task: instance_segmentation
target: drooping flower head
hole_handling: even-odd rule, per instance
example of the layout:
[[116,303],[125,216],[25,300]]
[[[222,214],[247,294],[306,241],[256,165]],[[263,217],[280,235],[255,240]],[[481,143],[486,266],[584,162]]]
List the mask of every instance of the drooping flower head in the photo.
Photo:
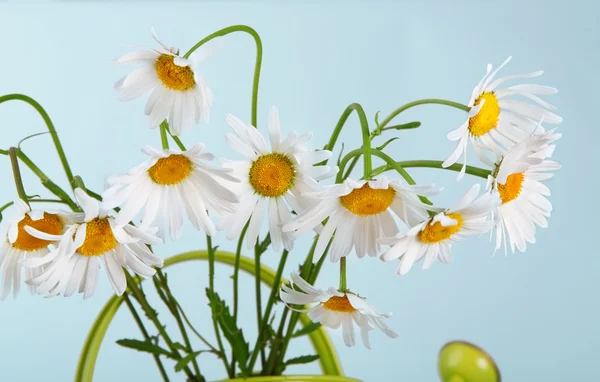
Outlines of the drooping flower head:
[[163,260],[155,255],[148,249],[147,244],[158,244],[163,241],[152,234],[157,230],[143,230],[130,225],[117,225],[113,217],[109,216],[108,211],[103,209],[100,203],[86,194],[82,189],[78,188],[75,193],[78,202],[85,214],[83,221],[70,225],[62,235],[46,234],[32,227],[25,228],[28,233],[44,240],[58,241],[57,247],[44,257],[33,258],[23,261],[23,266],[33,268],[46,266],[41,274],[27,281],[30,285],[38,286],[37,293],[52,296],[60,294],[70,296],[77,291],[84,294],[84,298],[90,298],[95,291],[101,262],[102,262],[111,285],[117,295],[123,294],[126,288],[125,271],[130,270],[143,277],[152,277],[156,272],[153,267],[162,267]]
[[[463,166],[459,176],[459,180],[464,174],[467,161],[467,146],[469,141],[477,142],[496,155],[502,155],[516,144],[533,134],[543,132],[543,128],[537,123],[541,119],[550,124],[557,124],[562,122],[562,118],[552,112],[556,108],[537,96],[542,95],[549,95],[557,93],[556,89],[547,86],[532,84],[515,85],[504,89],[497,89],[500,85],[509,80],[537,77],[542,75],[544,71],[538,71],[526,74],[508,76],[494,79],[499,70],[510,61],[510,57],[492,73],[492,65],[488,65],[486,74],[473,90],[469,105],[472,109],[469,114],[469,118],[457,129],[448,133],[448,138],[452,141],[458,141],[457,147],[442,166],[447,167],[457,162],[463,154]],[[530,103],[509,98],[512,96],[522,96],[534,102]]]
[[[301,278],[298,273],[291,273],[291,286],[283,285],[280,295],[282,301],[294,310],[306,312],[313,322],[318,322],[327,327],[334,329],[342,328],[345,346],[351,347],[356,344],[355,334],[355,325],[359,328],[361,338],[364,346],[370,350],[369,330],[378,329],[391,338],[398,338],[397,334],[384,323],[384,319],[391,317],[392,313],[379,313],[365,299],[351,292],[341,292],[332,287],[326,290],[317,289]],[[292,307],[292,305],[308,305],[305,309]]]
[[122,175],[110,177],[108,181],[110,188],[106,190],[103,196],[103,204],[105,208],[122,207],[116,218],[117,225],[127,225],[142,209],[144,212],[140,228],[145,229],[154,226],[159,228],[158,236],[164,238],[164,225],[168,225],[171,238],[175,240],[181,236],[184,216],[187,215],[193,226],[209,235],[215,234],[215,226],[207,212],[213,212],[219,215],[228,212],[233,212],[238,199],[236,195],[217,181],[218,178],[234,182],[238,180],[230,175],[231,170],[216,167],[210,164],[215,157],[204,150],[204,144],[198,143],[187,151],[171,150],[159,150],[146,146],[143,150],[150,158],[145,162]]
[[416,262],[424,259],[423,268],[427,270],[436,259],[444,263],[449,263],[451,259],[451,250],[452,244],[469,235],[481,234],[490,230],[494,224],[490,218],[492,210],[498,204],[497,197],[487,192],[478,198],[480,187],[477,183],[463,196],[455,206],[415,225],[406,232],[399,233],[392,237],[383,238],[379,242],[390,246],[389,250],[381,256],[381,260],[388,261],[400,259],[400,263],[397,272],[400,276],[406,274]]
[[554,175],[550,172],[557,170],[561,167],[557,162],[546,159],[552,155],[555,146],[550,144],[560,138],[560,134],[550,131],[537,135],[531,136],[514,147],[497,161],[491,178],[490,187],[493,192],[497,192],[502,202],[494,212],[496,241],[495,250],[500,249],[503,245],[507,251],[507,237],[512,253],[517,249],[521,252],[526,251],[526,244],[535,242],[536,226],[546,228],[548,224],[547,220],[552,210],[552,205],[546,197],[551,195],[550,189],[541,182],[549,179]]
[[319,237],[312,261],[318,262],[333,236],[330,254],[331,261],[336,262],[342,257],[347,256],[354,248],[358,257],[376,256],[380,250],[378,239],[396,234],[398,230],[394,215],[409,225],[422,221],[427,215],[427,206],[419,200],[418,195],[427,196],[435,195],[439,190],[430,185],[406,185],[399,182],[391,182],[384,175],[370,181],[355,181],[349,178],[343,183],[326,187],[322,190],[307,194],[315,200],[313,206],[304,211],[295,219],[284,226],[284,232],[293,232],[296,237],[317,227],[324,219],[329,218]]
[[218,229],[226,229],[228,240],[239,236],[245,224],[250,220],[246,236],[247,247],[255,245],[263,220],[266,214],[273,248],[278,251],[282,246],[290,251],[294,240],[289,233],[282,232],[282,226],[292,219],[292,211],[299,213],[306,208],[309,202],[303,195],[316,189],[317,181],[329,178],[337,172],[337,168],[316,164],[331,157],[331,152],[326,150],[308,150],[304,144],[313,136],[308,133],[301,136],[291,133],[282,140],[278,110],[273,107],[270,111],[268,124],[270,140],[270,148],[263,136],[252,126],[247,125],[232,115],[227,115],[226,120],[233,132],[226,135],[227,141],[231,147],[246,157],[244,161],[224,161],[222,166],[232,169],[234,175],[241,183],[230,185],[241,198],[235,212],[225,215],[218,225]]
[[170,48],[158,39],[156,33],[152,30],[153,37],[161,47],[156,49],[145,49],[125,54],[115,61],[120,64],[139,64],[143,65],[117,82],[114,87],[120,94],[120,98],[125,101],[134,99],[151,92],[146,105],[144,113],[150,117],[150,128],[156,128],[166,119],[169,124],[173,135],[179,135],[190,128],[195,123],[199,123],[201,119],[207,124],[209,119],[209,110],[213,103],[213,95],[202,77],[198,75],[195,69],[197,65],[210,55],[210,48],[204,46],[188,58],[181,57],[177,48]]
[[[52,248],[53,240],[45,240],[29,233],[26,228],[31,227],[40,232],[52,235],[61,235],[65,230],[67,225],[77,219],[78,215],[61,211],[53,211],[38,209],[31,209],[22,199],[17,199],[14,204],[18,211],[15,217],[9,221],[7,231],[2,235],[0,247],[0,300],[4,300],[12,291],[14,299],[19,295],[23,271],[21,263],[28,259],[37,259],[46,256]],[[41,272],[43,268],[24,268],[25,280],[37,277]],[[30,293],[35,293],[35,286],[28,285]]]

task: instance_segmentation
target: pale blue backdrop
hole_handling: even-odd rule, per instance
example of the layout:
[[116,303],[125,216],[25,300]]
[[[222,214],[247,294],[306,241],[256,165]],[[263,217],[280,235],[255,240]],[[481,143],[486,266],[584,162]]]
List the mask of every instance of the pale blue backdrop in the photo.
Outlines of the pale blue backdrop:
[[[259,127],[263,130],[269,105],[278,105],[284,130],[314,131],[314,146],[322,146],[346,104],[360,101],[371,118],[378,109],[385,115],[403,103],[423,97],[439,97],[466,102],[489,61],[497,65],[510,55],[515,57],[504,74],[546,70],[541,82],[559,88],[559,94],[548,98],[565,119],[559,130],[564,134],[554,156],[564,167],[550,183],[555,209],[548,229],[540,230],[526,254],[494,256],[486,235],[455,245],[452,265],[435,264],[427,273],[416,268],[403,278],[394,275],[394,264],[349,258],[349,286],[369,298],[378,309],[396,313],[388,322],[401,334],[395,341],[374,332],[371,350],[345,348],[339,332],[331,333],[347,374],[368,381],[436,381],[436,352],[447,340],[464,339],[482,346],[495,357],[507,382],[600,381],[597,361],[600,356],[599,257],[596,234],[597,168],[599,61],[600,32],[595,1],[452,1],[207,2],[47,3],[0,2],[0,94],[19,92],[34,97],[46,107],[58,128],[75,173],[82,175],[92,189],[102,189],[104,175],[128,169],[144,159],[139,147],[145,144],[159,145],[158,132],[148,130],[142,100],[121,104],[111,86],[127,69],[113,65],[111,60],[130,50],[125,44],[152,45],[149,28],[154,25],[167,43],[186,50],[200,38],[220,28],[237,23],[252,25],[262,35],[265,50],[259,107]],[[0,303],[0,381],[71,381],[80,348],[93,319],[112,292],[104,277],[94,298],[84,302],[80,297],[45,299],[23,296]],[[186,142],[205,141],[220,157],[233,155],[224,143],[224,114],[229,111],[249,120],[251,79],[255,52],[251,39],[244,35],[228,36],[220,52],[200,67],[217,99],[210,126],[199,126],[183,137]],[[454,147],[444,136],[464,120],[464,112],[439,106],[426,106],[407,112],[401,121],[422,120],[422,129],[403,133],[388,149],[398,159],[445,159]],[[110,329],[98,360],[96,381],[159,380],[151,357],[116,346],[115,339],[140,336],[127,311],[121,311]],[[200,263],[169,270],[173,286],[190,315],[204,332],[211,332],[203,289],[206,284],[207,267]],[[13,103],[0,106],[0,146],[4,149],[26,135],[45,130],[42,121],[29,106]],[[447,206],[478,179],[468,178],[456,185],[455,175],[426,169],[411,172],[419,182],[436,182],[447,190],[436,202]],[[48,137],[39,137],[22,146],[54,179],[66,185]],[[204,239],[187,226],[185,240],[159,250],[162,256],[204,247]],[[14,196],[8,160],[0,158],[0,204]],[[253,294],[246,293],[242,303],[247,335],[255,336]],[[203,354],[201,365],[210,379],[221,378],[220,363]],[[358,124],[352,119],[342,137],[349,147],[359,145]],[[337,284],[336,267],[327,266],[318,284],[323,287]],[[218,267],[218,288],[230,288],[230,268]],[[301,261],[308,238],[292,253],[288,271]],[[30,193],[45,192],[29,174],[25,182]],[[310,350],[308,342],[298,342],[291,353],[299,355]],[[318,372],[316,364],[290,370],[296,372]],[[268,253],[265,262],[275,267],[279,255]],[[219,236],[216,241],[229,250],[235,246]],[[242,278],[244,289],[251,289],[251,278]]]

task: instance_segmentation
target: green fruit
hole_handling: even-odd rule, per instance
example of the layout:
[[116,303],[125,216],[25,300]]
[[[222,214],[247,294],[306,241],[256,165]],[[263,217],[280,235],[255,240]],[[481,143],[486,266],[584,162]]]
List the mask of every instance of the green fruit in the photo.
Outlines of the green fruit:
[[438,359],[438,369],[442,382],[501,382],[501,377],[500,372],[492,357],[479,347],[467,342],[461,341],[454,341],[446,344],[440,351]]

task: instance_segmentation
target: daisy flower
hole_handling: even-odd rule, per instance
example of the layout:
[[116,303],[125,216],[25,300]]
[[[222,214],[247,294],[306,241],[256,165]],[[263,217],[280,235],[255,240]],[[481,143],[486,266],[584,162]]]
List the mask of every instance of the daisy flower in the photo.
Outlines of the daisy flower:
[[66,297],[71,296],[76,291],[84,294],[84,298],[90,298],[95,291],[98,279],[98,271],[102,262],[114,291],[118,295],[122,295],[127,287],[124,267],[143,277],[152,277],[156,272],[153,267],[162,267],[164,260],[154,255],[145,244],[158,244],[162,242],[159,238],[155,237],[152,230],[146,231],[130,225],[121,226],[116,224],[113,217],[108,216],[106,210],[102,209],[100,203],[86,194],[83,190],[78,188],[74,191],[78,202],[85,214],[83,222],[70,225],[63,235],[46,234],[32,227],[25,228],[28,233],[47,240],[58,241],[57,247],[47,255],[41,258],[32,258],[23,262],[24,267],[33,267],[46,266],[45,270],[38,276],[26,281],[30,284],[38,287],[37,293],[52,296],[62,294]]
[[507,248],[507,236],[513,254],[516,248],[521,252],[526,251],[526,243],[535,243],[536,226],[546,228],[548,224],[547,220],[552,210],[552,206],[546,197],[550,195],[550,189],[541,182],[550,179],[553,175],[551,171],[558,170],[561,166],[556,162],[547,159],[552,155],[555,146],[550,144],[560,138],[560,134],[551,131],[528,138],[513,148],[497,162],[490,184],[491,188],[498,193],[502,203],[495,211],[494,217],[496,224],[495,230],[496,238],[496,250],[500,249],[504,243],[505,252]]
[[354,247],[358,257],[376,256],[380,250],[378,239],[384,236],[393,236],[399,231],[393,215],[395,215],[408,225],[416,224],[428,216],[427,210],[435,208],[424,204],[419,200],[418,195],[429,196],[436,195],[440,191],[431,185],[403,185],[399,181],[391,182],[384,176],[380,176],[373,180],[367,181],[356,181],[348,178],[344,183],[326,187],[322,190],[308,194],[316,200],[312,207],[304,211],[294,220],[283,227],[283,232],[293,232],[296,237],[311,230],[327,218],[329,219],[319,236],[313,257],[314,263],[320,259],[332,237],[330,256],[332,262],[337,262],[340,258],[348,255]]
[[319,166],[318,163],[329,158],[332,152],[325,150],[308,150],[304,145],[313,135],[308,133],[301,136],[291,133],[285,139],[281,138],[280,122],[277,109],[273,107],[270,111],[268,125],[270,140],[270,149],[265,139],[256,128],[245,124],[233,115],[227,115],[225,119],[234,132],[226,135],[227,143],[234,149],[246,157],[244,161],[224,161],[222,166],[233,169],[233,173],[240,183],[231,185],[239,196],[240,200],[235,212],[225,215],[218,225],[218,229],[226,229],[228,240],[238,237],[244,226],[250,220],[245,240],[249,249],[256,241],[266,213],[273,249],[278,250],[282,247],[291,251],[293,244],[292,235],[281,232],[281,227],[292,218],[292,210],[298,213],[308,205],[309,200],[302,194],[316,190],[317,181],[329,178],[337,172],[337,167]]
[[489,193],[485,193],[477,199],[480,189],[480,185],[476,184],[464,195],[454,207],[438,214],[410,228],[407,232],[399,233],[393,237],[384,238],[380,240],[382,244],[390,245],[392,247],[380,258],[385,261],[392,261],[400,258],[400,264],[397,271],[400,275],[406,274],[414,264],[424,258],[423,269],[428,269],[437,258],[443,263],[449,263],[451,259],[451,248],[453,243],[469,235],[485,233],[493,227],[494,222],[488,218],[498,202],[496,197]]
[[150,117],[150,128],[156,128],[166,119],[169,124],[173,135],[179,135],[184,131],[190,129],[193,123],[199,123],[201,118],[207,124],[209,119],[209,110],[213,103],[213,95],[203,79],[195,71],[196,66],[211,54],[207,47],[188,58],[180,57],[178,48],[169,47],[159,40],[153,28],[152,33],[153,37],[161,47],[156,49],[145,49],[125,54],[115,61],[119,64],[140,64],[143,65],[120,80],[115,85],[115,89],[119,92],[121,100],[128,101],[150,93],[145,108],[145,114]]
[[204,150],[204,144],[198,143],[187,151],[171,150],[159,150],[146,146],[142,151],[149,156],[148,160],[124,174],[108,178],[109,187],[103,195],[103,206],[107,208],[122,207],[116,218],[116,225],[127,225],[142,209],[144,212],[140,228],[145,229],[151,226],[159,226],[159,237],[164,238],[164,224],[168,224],[171,239],[176,240],[181,236],[184,215],[187,215],[193,226],[209,235],[215,234],[215,227],[206,210],[220,214],[234,211],[234,207],[238,200],[236,195],[218,182],[215,178],[221,178],[233,182],[238,181],[229,174],[231,170],[214,167],[208,162],[214,159],[213,155]]
[[[471,108],[468,119],[457,129],[448,133],[448,139],[452,141],[458,141],[456,148],[449,158],[443,162],[443,167],[447,167],[457,162],[460,156],[463,155],[463,167],[457,178],[464,176],[467,160],[467,141],[478,142],[497,155],[501,155],[518,143],[532,134],[544,131],[536,122],[542,119],[549,124],[557,124],[562,122],[562,118],[552,112],[555,107],[539,98],[538,95],[549,95],[557,93],[556,89],[547,86],[532,84],[521,84],[498,90],[498,86],[509,80],[537,77],[542,75],[544,71],[538,71],[526,74],[508,76],[494,79],[499,70],[511,60],[510,56],[505,62],[492,72],[492,65],[488,64],[487,73],[473,90],[471,98],[468,104]],[[520,96],[532,100],[535,104],[508,98],[512,96]]]
[[[281,299],[290,309],[306,312],[312,321],[320,323],[324,326],[334,329],[342,328],[345,345],[350,347],[355,345],[355,325],[359,328],[363,344],[366,348],[370,349],[369,330],[378,329],[391,338],[398,338],[397,334],[384,323],[383,319],[391,317],[392,313],[379,313],[363,298],[351,292],[341,292],[332,287],[326,291],[317,289],[301,278],[298,273],[291,273],[291,286],[283,285],[280,294]],[[308,309],[304,310],[295,309],[290,305],[309,305]]]
[[[20,291],[22,275],[21,262],[27,259],[38,259],[44,257],[50,252],[53,241],[40,238],[27,232],[26,228],[31,227],[41,232],[52,235],[59,235],[63,233],[67,225],[78,215],[60,211],[50,212],[39,209],[32,210],[23,200],[17,199],[14,204],[18,211],[17,216],[9,221],[7,231],[3,236],[0,246],[0,267],[1,271],[0,286],[0,300],[4,300],[12,292],[15,299]],[[42,270],[41,268],[25,268],[25,280],[39,276]],[[35,293],[35,286],[29,285],[29,293]]]

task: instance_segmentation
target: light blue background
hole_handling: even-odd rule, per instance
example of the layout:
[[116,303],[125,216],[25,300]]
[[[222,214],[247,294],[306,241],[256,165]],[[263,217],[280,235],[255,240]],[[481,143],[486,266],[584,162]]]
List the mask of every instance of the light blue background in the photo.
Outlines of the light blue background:
[[[111,60],[130,50],[125,44],[152,45],[149,30],[154,25],[165,42],[185,50],[202,37],[220,28],[237,23],[252,25],[262,36],[265,49],[259,108],[259,127],[263,132],[269,105],[278,105],[284,130],[314,131],[314,146],[323,146],[346,104],[362,102],[370,118],[380,109],[383,117],[400,104],[419,98],[438,97],[467,102],[473,86],[479,81],[488,62],[498,65],[509,55],[515,56],[504,75],[545,69],[541,82],[559,88],[559,95],[548,97],[564,120],[555,157],[564,167],[549,184],[555,209],[548,229],[538,231],[537,242],[524,254],[494,257],[486,236],[456,244],[452,265],[435,264],[427,273],[417,267],[402,279],[394,275],[395,264],[349,258],[349,286],[369,299],[379,309],[396,313],[388,322],[401,336],[393,341],[378,333],[372,335],[373,350],[345,348],[339,332],[331,332],[346,373],[366,381],[436,381],[436,352],[449,340],[464,339],[482,346],[495,357],[507,382],[600,381],[597,363],[600,353],[599,270],[596,227],[598,122],[599,54],[600,33],[595,1],[532,1],[260,2],[225,2],[166,2],[21,4],[17,2],[0,3],[0,94],[19,92],[33,96],[48,110],[58,128],[74,172],[82,175],[91,189],[101,190],[105,175],[126,170],[145,158],[139,149],[144,144],[160,145],[157,131],[148,130],[142,100],[121,104],[111,85],[129,69],[112,65]],[[95,316],[111,293],[104,276],[93,299],[83,301],[80,297],[43,299],[22,294],[18,300],[0,303],[0,381],[71,381],[82,343]],[[246,35],[229,36],[220,52],[200,68],[216,98],[210,126],[198,126],[183,138],[185,142],[205,141],[218,156],[233,156],[224,143],[224,113],[231,112],[249,121],[251,79],[255,55],[252,40]],[[422,120],[422,129],[406,132],[386,150],[398,159],[445,159],[454,147],[444,136],[466,118],[463,112],[438,106],[426,106],[406,112],[398,121]],[[150,356],[119,348],[115,339],[140,336],[125,308],[116,317],[98,359],[95,381],[160,380]],[[206,284],[207,265],[198,263],[168,270],[175,291],[202,332],[212,333],[203,289]],[[42,121],[28,105],[13,103],[0,105],[0,145],[4,150],[24,136],[45,130]],[[434,182],[447,188],[435,202],[448,206],[477,179],[469,178],[456,185],[455,174],[420,168],[411,172],[418,182]],[[48,136],[26,142],[23,147],[53,179],[67,187]],[[204,247],[204,239],[187,226],[185,240],[159,249],[162,256]],[[7,157],[0,160],[0,203],[13,199],[14,192]],[[256,336],[252,292],[248,292],[242,302],[247,337]],[[218,360],[201,355],[201,365],[211,380],[223,377]],[[358,125],[353,116],[342,137],[349,148],[359,145]],[[337,284],[336,267],[328,264],[317,285],[323,287]],[[230,268],[218,267],[218,287],[225,296],[230,289]],[[301,260],[310,238],[304,239],[292,254],[286,274]],[[28,193],[45,193],[36,180],[26,175]],[[298,355],[311,350],[307,342],[299,341],[292,352]],[[292,372],[319,372],[316,365],[295,368]],[[268,253],[264,262],[276,267],[278,254]],[[251,278],[242,277],[243,289],[251,289]],[[221,248],[231,249],[235,246],[218,237]]]

